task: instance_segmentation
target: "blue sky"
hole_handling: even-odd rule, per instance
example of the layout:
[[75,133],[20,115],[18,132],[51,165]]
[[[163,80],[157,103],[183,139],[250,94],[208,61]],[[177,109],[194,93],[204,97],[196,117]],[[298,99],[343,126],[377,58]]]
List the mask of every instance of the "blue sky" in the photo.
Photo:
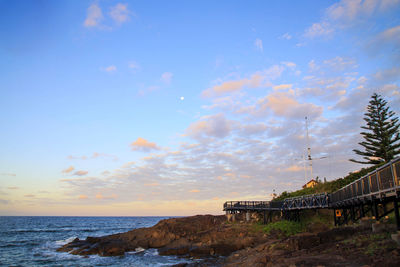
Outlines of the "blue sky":
[[189,1],[0,1],[0,91],[0,215],[187,215],[199,213],[220,213],[223,201],[234,199],[269,199],[272,191],[297,190],[311,177],[310,170],[305,173],[304,163],[300,160],[306,151],[305,116],[309,118],[311,152],[315,158],[325,156],[329,158],[313,161],[313,175],[330,179],[337,178],[362,167],[348,161],[357,145],[364,110],[373,91],[380,93],[398,115],[400,110],[400,0],[338,1]]

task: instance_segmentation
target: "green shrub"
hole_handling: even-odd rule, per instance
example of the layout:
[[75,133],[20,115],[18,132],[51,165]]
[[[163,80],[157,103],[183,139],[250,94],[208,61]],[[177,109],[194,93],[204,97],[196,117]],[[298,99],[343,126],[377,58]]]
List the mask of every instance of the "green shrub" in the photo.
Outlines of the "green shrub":
[[272,223],[266,225],[263,230],[267,233],[269,234],[274,231],[280,231],[283,235],[288,236],[294,235],[301,232],[305,231],[305,226],[303,223],[284,220]]

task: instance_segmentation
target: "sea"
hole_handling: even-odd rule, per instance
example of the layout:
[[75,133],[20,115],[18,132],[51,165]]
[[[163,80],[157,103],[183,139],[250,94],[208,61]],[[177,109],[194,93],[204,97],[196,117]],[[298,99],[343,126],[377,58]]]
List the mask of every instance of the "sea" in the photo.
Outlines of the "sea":
[[149,249],[145,250],[141,249],[131,252],[127,252],[124,256],[110,257],[102,257],[97,255],[85,256],[74,255],[64,252],[57,252],[56,249],[76,238],[83,239],[89,236],[95,237],[124,232],[137,228],[153,226],[161,220],[166,219],[171,217],[72,217],[0,216],[0,266],[169,266],[180,263],[188,263],[196,261],[185,258],[180,258],[173,256],[160,256],[156,249]]

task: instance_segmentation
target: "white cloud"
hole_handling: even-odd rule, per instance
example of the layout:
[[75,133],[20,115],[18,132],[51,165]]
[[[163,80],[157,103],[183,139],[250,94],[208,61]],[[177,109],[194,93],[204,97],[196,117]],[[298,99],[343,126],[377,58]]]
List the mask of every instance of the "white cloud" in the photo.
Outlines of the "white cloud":
[[288,33],[283,34],[281,37],[280,35],[280,39],[284,39],[288,40],[292,39],[292,36]]
[[385,12],[389,9],[394,7],[400,3],[400,0],[350,0],[342,0],[342,1],[335,3],[326,9],[326,15],[331,19],[335,21],[342,21],[345,23],[349,23],[353,22],[358,19],[365,19],[371,16],[375,13]]
[[315,62],[315,60],[311,60],[308,64],[309,70],[311,72],[313,72],[319,69],[319,67]]
[[398,80],[400,77],[400,67],[391,67],[393,68],[381,70],[377,72],[374,74],[374,78],[379,81],[385,83]]
[[337,56],[336,57],[328,60],[324,60],[323,63],[327,65],[332,69],[336,71],[343,71],[350,68],[356,68],[357,66],[355,59],[349,58],[345,58]]
[[161,76],[161,81],[167,84],[170,84],[172,80],[173,74],[170,72],[164,72]]
[[136,62],[133,61],[129,63],[128,66],[131,70],[135,71],[140,69],[140,65]]
[[327,8],[320,22],[313,23],[309,28],[307,28],[304,35],[307,37],[312,38],[320,36],[330,36],[338,29],[348,28],[360,23],[367,22],[372,17],[383,13],[390,10],[399,5],[400,0],[342,0],[333,4]]
[[296,64],[294,62],[290,62],[286,61],[284,62],[282,62],[282,64],[289,68],[294,69],[296,68]]
[[103,69],[106,70],[104,71],[111,73],[111,72],[115,72],[117,69],[117,67],[115,65],[111,65]]
[[262,40],[257,38],[254,43],[255,46],[257,50],[261,51],[262,53],[263,51],[263,44]]
[[84,22],[84,26],[87,27],[94,27],[99,26],[100,22],[103,18],[102,12],[100,7],[95,3],[92,3],[87,10],[87,16]]
[[366,46],[369,51],[373,54],[378,54],[380,51],[384,55],[388,57],[397,63],[400,59],[400,25],[388,28],[375,36],[370,40]]
[[111,18],[118,24],[121,24],[125,22],[129,21],[130,17],[128,16],[132,13],[128,10],[127,5],[128,4],[123,5],[125,4],[118,3],[116,6],[112,7],[111,8],[110,13],[109,13]]
[[334,30],[330,24],[331,23],[326,22],[322,22],[320,23],[315,23],[306,30],[305,35],[307,37],[312,38],[320,36],[330,36],[334,31]]

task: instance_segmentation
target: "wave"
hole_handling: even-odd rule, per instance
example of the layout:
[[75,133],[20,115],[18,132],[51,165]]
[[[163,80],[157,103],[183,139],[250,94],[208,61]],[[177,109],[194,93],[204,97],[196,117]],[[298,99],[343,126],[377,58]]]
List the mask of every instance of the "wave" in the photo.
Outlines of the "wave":
[[68,239],[60,240],[55,241],[55,243],[57,246],[61,246],[71,242],[78,237],[74,236],[71,236],[73,237],[66,238]]

